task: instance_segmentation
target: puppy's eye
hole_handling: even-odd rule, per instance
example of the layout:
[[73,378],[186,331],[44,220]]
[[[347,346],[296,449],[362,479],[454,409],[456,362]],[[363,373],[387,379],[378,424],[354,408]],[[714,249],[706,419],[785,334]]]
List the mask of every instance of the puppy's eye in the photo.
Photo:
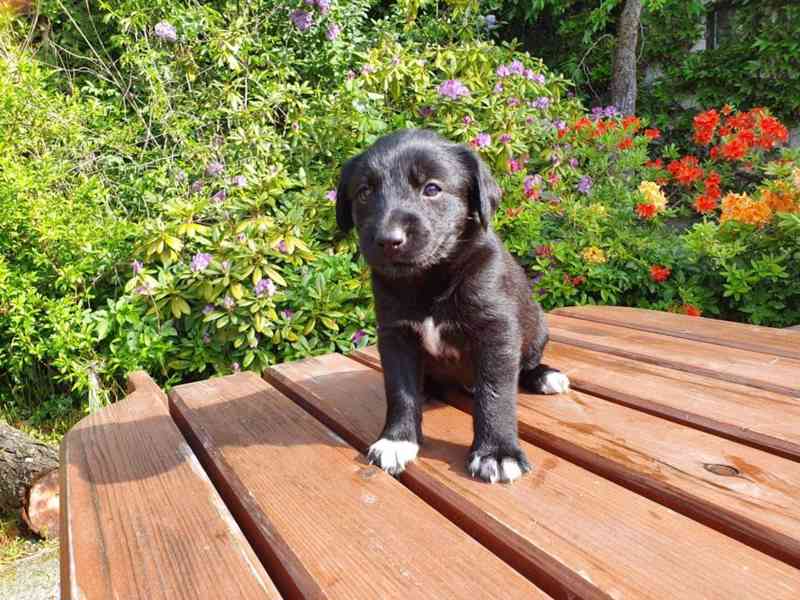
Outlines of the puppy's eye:
[[363,185],[357,189],[357,199],[362,202],[366,202],[372,190],[368,185]]
[[442,190],[440,186],[434,183],[429,183],[425,185],[423,191],[423,195],[429,197],[434,197],[441,193]]

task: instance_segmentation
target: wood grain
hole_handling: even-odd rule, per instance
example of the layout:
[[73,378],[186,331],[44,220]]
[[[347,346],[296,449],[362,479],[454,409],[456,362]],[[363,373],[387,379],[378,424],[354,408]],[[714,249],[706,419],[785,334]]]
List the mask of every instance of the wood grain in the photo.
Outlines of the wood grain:
[[65,437],[61,449],[61,596],[63,600],[103,600],[118,598],[147,600],[277,598],[281,597],[169,415],[166,404],[156,386],[140,377],[140,385],[125,399],[81,420]]
[[687,339],[796,359],[800,359],[800,332],[787,329],[771,328],[701,317],[696,317],[666,312],[627,307],[586,305],[553,309],[553,314],[620,326]]
[[285,598],[397,599],[416,598],[543,598],[547,596],[380,469],[366,464],[355,449],[257,376],[249,373],[178,386],[169,395],[174,414],[209,470]]
[[543,360],[568,374],[573,388],[646,412],[681,423],[795,460],[800,462],[800,402],[797,398],[691,373],[658,366],[551,341],[547,346]]
[[[426,440],[420,457],[401,477],[401,481],[522,572],[559,598],[734,598],[794,598],[800,591],[800,571],[530,444],[522,443],[536,471],[511,486],[488,485],[467,477],[464,465],[472,435],[470,416],[450,406],[434,403],[425,410],[423,425]],[[385,413],[382,375],[369,367],[335,354],[271,368],[265,376],[361,450],[374,440],[382,426]]]
[[614,355],[732,382],[791,396],[800,397],[800,360],[754,352],[735,348],[725,348],[704,342],[690,341],[664,335],[552,314],[547,314],[551,340]]

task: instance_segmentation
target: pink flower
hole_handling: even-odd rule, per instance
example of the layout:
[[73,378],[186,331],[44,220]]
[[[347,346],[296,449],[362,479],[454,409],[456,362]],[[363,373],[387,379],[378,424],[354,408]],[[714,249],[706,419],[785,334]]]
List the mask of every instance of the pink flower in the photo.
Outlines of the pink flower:
[[437,90],[440,95],[454,100],[464,96],[470,95],[469,89],[457,79],[449,79],[440,84]]
[[491,136],[487,133],[479,133],[470,143],[473,147],[478,148],[483,148],[489,146],[491,142]]

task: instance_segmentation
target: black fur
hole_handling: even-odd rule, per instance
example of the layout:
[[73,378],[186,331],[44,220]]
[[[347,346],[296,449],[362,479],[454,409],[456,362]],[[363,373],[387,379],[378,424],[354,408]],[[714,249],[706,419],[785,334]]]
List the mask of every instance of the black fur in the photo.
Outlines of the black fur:
[[[383,365],[388,406],[386,423],[381,438],[421,443],[421,408],[427,379],[466,386],[474,391],[474,439],[468,461],[472,474],[490,480],[490,469],[477,468],[489,459],[515,458],[522,473],[531,469],[517,438],[516,397],[518,381],[536,393],[542,391],[543,378],[553,369],[539,363],[548,337],[542,310],[532,299],[530,284],[522,268],[513,259],[490,226],[502,194],[486,165],[469,148],[449,142],[428,130],[403,130],[382,138],[344,166],[337,192],[337,223],[344,232],[356,227],[361,251],[371,268],[378,324],[378,343]],[[429,318],[440,326],[441,348],[423,344],[424,321]]]

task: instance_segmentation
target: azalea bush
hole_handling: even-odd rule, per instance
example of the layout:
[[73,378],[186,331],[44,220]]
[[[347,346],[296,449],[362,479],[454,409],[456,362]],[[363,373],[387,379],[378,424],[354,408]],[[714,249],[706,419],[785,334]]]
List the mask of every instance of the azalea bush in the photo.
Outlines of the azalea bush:
[[369,276],[352,237],[336,231],[335,191],[341,164],[382,135],[402,127],[428,127],[475,150],[489,164],[505,194],[494,225],[532,279],[532,293],[547,309],[568,304],[603,303],[648,307],[776,325],[798,322],[797,155],[781,149],[785,129],[766,111],[711,111],[698,116],[698,152],[682,157],[657,129],[608,107],[586,111],[572,93],[570,83],[518,48],[489,41],[487,23],[471,3],[410,15],[408,4],[315,1],[230,3],[126,2],[102,4],[98,14],[45,2],[42,17],[49,33],[36,44],[24,43],[31,29],[18,22],[3,23],[0,121],[10,133],[0,145],[0,401],[7,417],[49,423],[121,396],[126,373],[144,368],[165,385],[371,344],[376,340]]

